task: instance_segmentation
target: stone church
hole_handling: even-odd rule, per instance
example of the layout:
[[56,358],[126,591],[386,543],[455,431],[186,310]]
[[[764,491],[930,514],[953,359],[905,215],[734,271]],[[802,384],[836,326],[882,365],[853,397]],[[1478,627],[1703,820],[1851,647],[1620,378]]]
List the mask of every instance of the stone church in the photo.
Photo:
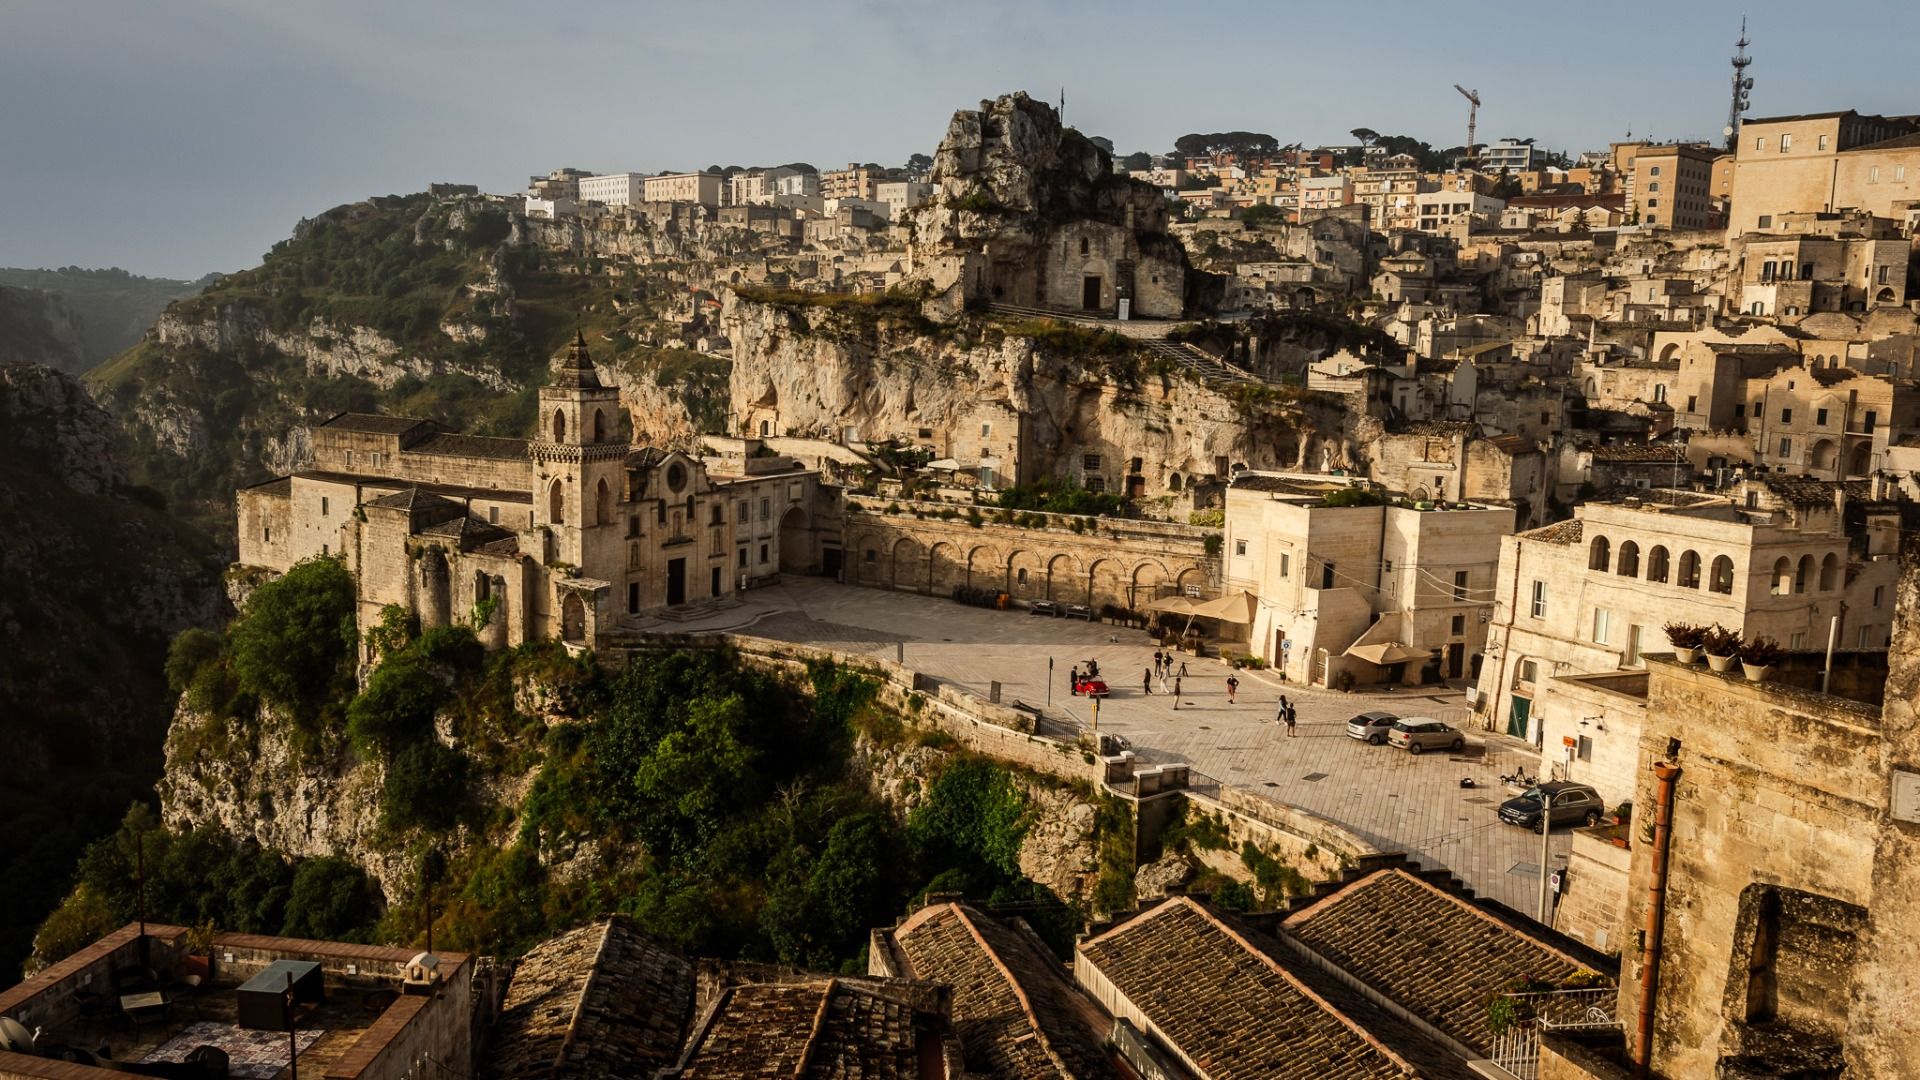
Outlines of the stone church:
[[832,488],[823,488],[819,473],[775,454],[749,454],[723,461],[624,442],[619,388],[603,383],[581,336],[554,360],[550,383],[539,390],[538,429],[531,440],[465,435],[420,418],[347,413],[316,426],[308,468],[240,491],[237,497],[239,565],[279,573],[310,556],[340,556],[357,578],[361,626],[375,624],[388,604],[415,612],[424,628],[469,622],[489,649],[552,637],[584,648],[639,618],[717,603],[784,573],[838,573],[840,562],[840,511]]

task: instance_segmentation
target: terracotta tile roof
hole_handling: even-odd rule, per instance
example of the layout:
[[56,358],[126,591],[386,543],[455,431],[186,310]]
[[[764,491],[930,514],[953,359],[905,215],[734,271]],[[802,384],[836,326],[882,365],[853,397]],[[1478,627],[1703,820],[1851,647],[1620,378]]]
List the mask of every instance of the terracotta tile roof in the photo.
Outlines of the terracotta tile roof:
[[1534,977],[1559,984],[1586,966],[1575,957],[1524,933],[1467,901],[1396,868],[1365,877],[1288,918],[1283,925],[1292,937],[1352,976],[1461,1043],[1483,1054],[1493,1049],[1486,1019],[1486,1001],[1517,977]]
[[1871,499],[1871,485],[1865,481],[1834,481],[1805,476],[1769,476],[1758,480],[1768,491],[1790,505],[1801,506],[1832,504],[1836,488],[1844,488],[1849,500],[1866,501]]
[[914,1010],[907,1002],[832,978],[815,982],[734,986],[723,992],[693,1038],[675,1075],[690,1080],[755,1080],[775,1077],[813,1080],[919,1080],[920,1035]]
[[1368,1080],[1416,1074],[1413,1066],[1217,916],[1187,897],[1175,897],[1126,923],[1078,946],[1082,961],[1107,982],[1205,1080],[1271,1080],[1310,1076],[1319,1080]]
[[459,509],[458,503],[439,495],[425,491],[415,485],[398,491],[366,501],[365,505],[371,507],[390,508],[406,510],[451,508]]
[[1593,460],[1617,463],[1659,463],[1664,464],[1685,463],[1687,459],[1684,447],[1667,444],[1622,444],[1595,446],[1592,451]]
[[1566,545],[1580,543],[1584,526],[1580,519],[1574,518],[1517,534],[1521,538],[1539,542]]
[[528,440],[442,432],[429,435],[406,448],[405,453],[513,460],[527,457]]
[[893,932],[913,976],[953,987],[952,1016],[969,1068],[997,1077],[1044,1078],[1089,1078],[1113,1076],[1093,1030],[1059,964],[1026,937],[971,908],[956,903],[925,906]]
[[283,476],[240,489],[265,496],[281,498],[289,498],[291,493],[291,476]]
[[693,967],[683,957],[652,942],[623,916],[576,929],[535,947],[516,966],[483,1076],[491,1078],[648,1077],[675,1060],[690,1016],[694,989]]
[[414,432],[424,425],[430,429],[438,428],[433,421],[423,418],[351,412],[336,415],[318,426],[324,428],[373,434],[404,435]]

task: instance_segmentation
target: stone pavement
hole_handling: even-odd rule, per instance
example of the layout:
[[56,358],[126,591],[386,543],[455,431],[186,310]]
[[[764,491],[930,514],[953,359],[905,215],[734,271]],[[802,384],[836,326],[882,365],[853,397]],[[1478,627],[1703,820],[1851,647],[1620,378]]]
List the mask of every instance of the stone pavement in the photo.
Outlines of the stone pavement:
[[[1147,761],[1185,761],[1206,780],[1240,787],[1335,820],[1385,850],[1403,851],[1423,865],[1446,868],[1479,893],[1530,915],[1537,907],[1539,836],[1497,821],[1496,808],[1507,796],[1498,777],[1519,765],[1536,772],[1540,755],[1524,743],[1471,727],[1460,691],[1436,688],[1349,694],[1281,682],[1270,673],[1242,671],[1236,704],[1227,703],[1224,681],[1230,670],[1218,660],[1188,658],[1179,710],[1168,693],[1143,693],[1142,681],[1155,647],[1145,633],[1101,624],[968,607],[943,599],[789,576],[783,583],[749,592],[745,606],[675,627],[680,630],[725,629],[903,660],[907,666],[985,696],[996,679],[1004,701],[1036,705],[1059,724],[1084,728],[1092,722],[1090,703],[1067,694],[1069,668],[1093,658],[1114,691],[1098,712],[1100,730],[1124,736]],[[1348,738],[1343,725],[1353,714],[1370,708],[1439,719],[1466,729],[1469,746],[1465,755],[1433,752],[1418,756]],[[1294,702],[1299,719],[1296,738],[1273,720],[1282,693]],[[1551,838],[1552,860],[1563,866],[1571,841],[1564,829]],[[1464,776],[1476,780],[1473,790],[1458,786]]]

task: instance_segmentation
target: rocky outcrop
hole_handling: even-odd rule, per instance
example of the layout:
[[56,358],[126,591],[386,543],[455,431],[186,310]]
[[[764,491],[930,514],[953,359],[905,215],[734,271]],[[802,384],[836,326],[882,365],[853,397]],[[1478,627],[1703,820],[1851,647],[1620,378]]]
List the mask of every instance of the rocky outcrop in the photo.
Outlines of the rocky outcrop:
[[77,381],[46,366],[20,363],[0,366],[0,424],[10,429],[15,444],[54,471],[65,486],[83,494],[97,495],[111,492],[125,479],[112,451],[119,429],[110,415],[95,403]]
[[1140,867],[1135,874],[1135,889],[1138,900],[1142,903],[1160,899],[1168,894],[1169,889],[1184,885],[1194,875],[1194,869],[1187,857],[1179,852],[1168,852],[1156,860]]

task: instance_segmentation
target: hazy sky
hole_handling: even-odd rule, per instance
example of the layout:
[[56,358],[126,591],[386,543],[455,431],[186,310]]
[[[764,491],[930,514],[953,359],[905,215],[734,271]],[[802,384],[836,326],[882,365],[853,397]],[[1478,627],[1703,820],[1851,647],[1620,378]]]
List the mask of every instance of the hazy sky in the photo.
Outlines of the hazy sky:
[[1531,135],[1548,147],[1579,151],[1624,136],[1717,137],[1726,115],[1731,47],[1744,9],[1755,45],[1753,116],[1852,107],[1871,112],[1920,112],[1912,77],[1920,3],[1675,0],[1592,3],[1158,3],[971,0],[783,3],[730,0],[670,3],[378,0],[0,0],[0,266],[118,265],[138,273],[185,277],[250,266],[301,217],[372,194],[411,192],[439,179],[510,192],[553,166],[642,171],[807,160],[825,168],[855,160],[896,164],[937,144],[952,110],[1016,88],[1052,100],[1066,86],[1068,122],[1128,149],[1166,150],[1183,132],[1246,129],[1308,143],[1342,140],[1358,125],[1453,146],[1463,141],[1466,110],[1452,83],[1481,91],[1480,139]]

